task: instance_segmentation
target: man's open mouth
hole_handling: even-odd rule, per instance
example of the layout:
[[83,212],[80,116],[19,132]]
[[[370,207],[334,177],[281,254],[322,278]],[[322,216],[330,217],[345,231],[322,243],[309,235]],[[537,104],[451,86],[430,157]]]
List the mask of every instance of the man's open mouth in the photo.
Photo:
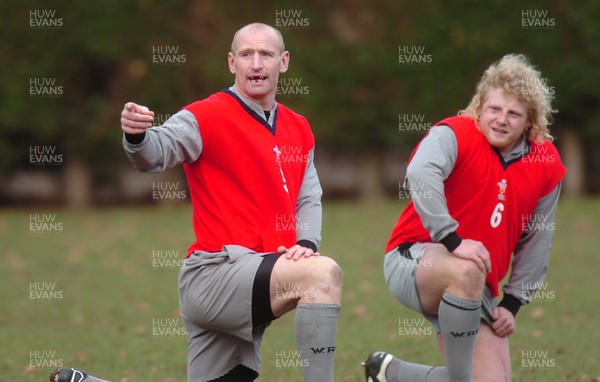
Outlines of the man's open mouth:
[[267,80],[265,79],[268,77],[264,76],[250,76],[249,79],[251,82],[258,83],[261,81]]

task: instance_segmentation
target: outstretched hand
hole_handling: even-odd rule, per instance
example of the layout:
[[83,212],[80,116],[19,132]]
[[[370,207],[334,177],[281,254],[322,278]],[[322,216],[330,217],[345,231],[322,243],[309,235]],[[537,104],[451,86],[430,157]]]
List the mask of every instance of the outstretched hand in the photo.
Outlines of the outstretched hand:
[[154,112],[149,110],[147,107],[136,104],[132,102],[127,102],[124,107],[121,114],[121,125],[122,131],[128,134],[143,134],[148,128],[152,127],[154,119]]

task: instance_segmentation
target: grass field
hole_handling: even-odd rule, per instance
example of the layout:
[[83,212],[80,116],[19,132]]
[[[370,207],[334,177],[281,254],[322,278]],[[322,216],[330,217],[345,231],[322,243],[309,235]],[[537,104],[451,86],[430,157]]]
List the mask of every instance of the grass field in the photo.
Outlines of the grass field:
[[[0,214],[0,300],[0,381],[44,381],[53,367],[75,365],[112,381],[185,381],[187,343],[178,316],[177,267],[192,237],[190,205],[182,203],[164,203],[150,208],[118,208],[75,212],[64,210],[3,210]],[[596,251],[599,246],[600,199],[563,200],[560,205],[549,275],[537,299],[519,312],[517,332],[511,338],[513,381],[600,381],[600,334],[597,315],[600,261]],[[361,361],[373,350],[386,350],[410,361],[437,364],[441,362],[431,331],[419,317],[396,302],[388,291],[382,276],[382,253],[390,231],[403,205],[397,202],[368,205],[328,202],[325,207],[322,253],[335,258],[344,270],[343,308],[339,323],[336,359],[336,381],[362,381]],[[298,368],[286,368],[278,361],[295,349],[292,313],[273,323],[262,342],[262,381],[302,381]]]

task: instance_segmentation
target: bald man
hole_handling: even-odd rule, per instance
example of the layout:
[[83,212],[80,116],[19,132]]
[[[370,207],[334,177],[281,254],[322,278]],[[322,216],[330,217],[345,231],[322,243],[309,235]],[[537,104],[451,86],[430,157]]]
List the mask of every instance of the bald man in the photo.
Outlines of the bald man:
[[266,327],[274,320],[295,309],[296,351],[271,355],[282,364],[301,369],[305,381],[323,382],[332,381],[337,325],[341,300],[342,272],[334,260],[319,254],[321,237],[322,191],[314,164],[314,137],[306,119],[275,101],[279,75],[287,71],[291,57],[279,31],[265,24],[255,23],[243,27],[235,33],[227,59],[230,72],[235,76],[234,86],[184,107],[161,126],[152,127],[154,114],[149,108],[130,102],[126,103],[121,115],[124,149],[134,167],[142,172],[158,172],[180,164],[184,166],[190,191],[196,240],[190,245],[185,262],[179,273],[180,312],[188,335],[188,381],[244,382],[257,379],[260,368],[260,344]]

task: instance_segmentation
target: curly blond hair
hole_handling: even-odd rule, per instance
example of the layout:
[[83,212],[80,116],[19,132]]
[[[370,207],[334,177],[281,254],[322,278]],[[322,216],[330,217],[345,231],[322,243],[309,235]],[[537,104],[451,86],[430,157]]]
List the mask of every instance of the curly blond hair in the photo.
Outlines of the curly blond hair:
[[554,97],[554,90],[547,85],[546,80],[541,77],[541,73],[532,66],[523,54],[508,54],[490,66],[484,73],[477,86],[475,94],[467,107],[463,110],[459,111],[458,115],[467,116],[477,121],[481,112],[482,106],[490,90],[501,88],[507,93],[516,95],[520,101],[525,103],[528,107],[528,116],[531,126],[528,132],[528,140],[539,142],[545,140],[552,141],[554,137],[550,135],[548,127],[553,122],[552,113],[558,112],[552,108],[551,103]]

